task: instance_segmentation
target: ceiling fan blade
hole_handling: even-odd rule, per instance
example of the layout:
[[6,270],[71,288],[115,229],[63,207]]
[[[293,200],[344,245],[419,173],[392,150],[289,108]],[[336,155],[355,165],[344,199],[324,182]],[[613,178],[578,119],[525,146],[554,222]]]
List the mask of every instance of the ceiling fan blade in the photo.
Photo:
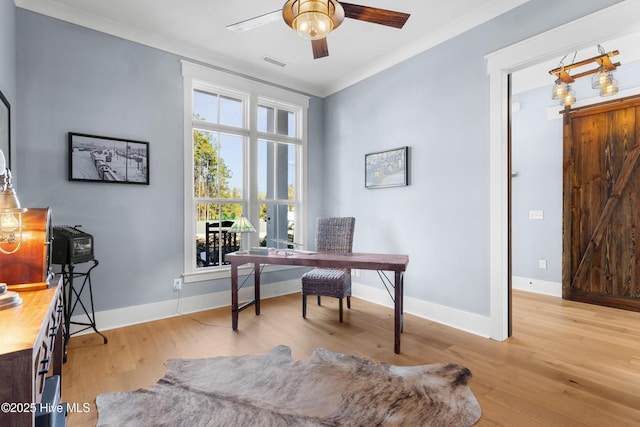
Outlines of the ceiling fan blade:
[[314,59],[318,59],[329,55],[327,42],[326,37],[325,38],[314,40],[312,40],[312,47]]
[[410,14],[383,9],[341,2],[340,1],[345,13],[345,17],[358,20],[384,25],[396,28],[402,28],[410,16]]
[[232,31],[240,33],[246,31],[274,22],[278,21],[283,18],[281,9],[271,12],[249,19],[233,24],[226,26],[226,28]]

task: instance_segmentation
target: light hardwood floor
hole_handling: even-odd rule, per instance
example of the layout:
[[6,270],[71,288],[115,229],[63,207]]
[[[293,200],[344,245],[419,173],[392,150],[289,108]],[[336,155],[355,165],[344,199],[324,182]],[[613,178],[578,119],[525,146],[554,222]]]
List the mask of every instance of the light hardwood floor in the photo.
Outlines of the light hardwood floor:
[[401,355],[393,354],[393,314],[391,309],[353,298],[351,310],[345,310],[345,323],[338,323],[337,301],[324,297],[322,308],[310,303],[307,319],[302,319],[300,295],[290,295],[262,301],[262,315],[256,317],[251,308],[241,313],[238,332],[232,331],[229,308],[213,310],[107,331],[108,345],[96,334],[72,337],[63,371],[63,400],[80,405],[91,403],[90,412],[69,414],[68,426],[94,426],[97,420],[95,399],[98,394],[111,391],[127,391],[151,386],[165,374],[164,361],[174,357],[195,358],[223,355],[261,354],[279,344],[290,345],[294,359],[307,358],[316,347],[399,365],[411,365],[446,362],[459,363],[473,372],[469,385],[481,404],[483,415],[477,426],[640,426],[640,313],[564,301],[558,298],[515,291],[513,316],[514,336],[502,343],[470,334],[410,315],[406,315]]

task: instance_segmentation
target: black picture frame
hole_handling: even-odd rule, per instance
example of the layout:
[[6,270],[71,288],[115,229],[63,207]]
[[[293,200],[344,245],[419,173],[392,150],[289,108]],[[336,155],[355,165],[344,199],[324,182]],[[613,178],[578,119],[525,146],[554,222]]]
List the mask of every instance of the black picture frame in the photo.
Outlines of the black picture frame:
[[378,188],[405,186],[409,185],[409,170],[408,166],[409,158],[409,147],[405,146],[399,148],[378,152],[370,153],[365,155],[365,187],[373,189]]
[[97,182],[109,183],[149,185],[149,142],[80,133],[68,132],[68,175],[69,181]]
[[0,92],[0,149],[5,154],[6,168],[11,169],[11,116],[10,105],[7,99],[1,91]]

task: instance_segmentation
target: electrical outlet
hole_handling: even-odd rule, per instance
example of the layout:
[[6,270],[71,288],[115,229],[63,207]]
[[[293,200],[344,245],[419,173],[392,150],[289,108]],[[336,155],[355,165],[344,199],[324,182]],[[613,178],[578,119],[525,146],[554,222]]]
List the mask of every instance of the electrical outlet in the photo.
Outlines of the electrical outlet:
[[547,261],[544,259],[540,259],[539,262],[539,269],[543,269],[543,270],[547,269]]
[[532,220],[543,220],[544,218],[544,211],[542,210],[530,210],[529,213],[529,219]]
[[182,289],[182,278],[176,278],[175,280],[174,278],[173,289],[174,291],[178,291]]

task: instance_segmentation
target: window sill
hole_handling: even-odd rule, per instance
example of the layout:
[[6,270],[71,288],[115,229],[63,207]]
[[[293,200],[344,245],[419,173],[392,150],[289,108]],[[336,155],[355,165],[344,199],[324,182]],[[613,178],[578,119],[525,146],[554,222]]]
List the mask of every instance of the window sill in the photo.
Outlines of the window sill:
[[[192,283],[230,278],[231,274],[230,272],[231,268],[230,266],[226,266],[222,267],[216,267],[200,271],[183,274],[183,281],[185,284]],[[262,273],[300,268],[302,268],[297,266],[289,266],[269,265],[263,265]],[[253,265],[244,265],[238,267],[238,275],[246,275],[252,273]]]

